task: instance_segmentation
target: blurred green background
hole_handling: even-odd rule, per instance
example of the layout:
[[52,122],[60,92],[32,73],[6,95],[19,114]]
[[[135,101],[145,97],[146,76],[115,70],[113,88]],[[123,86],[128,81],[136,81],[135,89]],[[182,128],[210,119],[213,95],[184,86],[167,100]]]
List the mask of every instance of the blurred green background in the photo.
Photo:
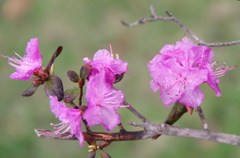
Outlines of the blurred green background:
[[[167,0],[163,1],[157,0],[127,0],[115,1],[105,0],[97,1],[77,0],[73,1],[59,0],[0,0],[0,53],[10,56],[15,51],[22,55],[24,54],[27,41],[33,37],[39,37],[41,50],[45,66],[57,46],[63,45],[64,49],[62,54],[55,63],[55,71],[63,80],[65,88],[70,88],[74,86],[66,77],[67,70],[74,70],[78,71],[82,63],[82,58],[86,56],[91,57],[98,49],[105,48],[111,43],[114,53],[118,53],[120,57],[129,63],[129,71],[122,82],[116,85],[126,93],[127,99],[132,105],[153,122],[160,122],[164,120],[170,109],[163,106],[159,98],[159,93],[153,94],[149,86],[150,77],[146,66],[148,62],[159,50],[165,43],[174,43],[185,35],[174,23],[166,22],[156,22],[129,29],[120,24],[120,20],[133,21],[141,17],[148,17],[150,4],[154,5],[158,13],[163,15],[165,10],[172,12],[178,18],[192,31],[205,41],[218,42],[240,39],[240,2],[236,0]],[[33,157],[37,158],[54,157],[61,158],[70,157],[74,158],[87,157],[87,147],[79,148],[77,141],[65,141],[40,139],[34,134],[33,128],[42,128],[51,129],[49,122],[58,122],[51,113],[49,109],[49,102],[41,88],[33,97],[27,98],[21,97],[20,93],[29,86],[29,82],[9,80],[8,75],[14,71],[5,58],[0,58],[0,76],[1,80],[0,87],[1,92],[0,99],[0,158],[28,158]],[[114,143],[106,149],[114,158],[129,157],[169,157],[173,158],[186,157],[202,158],[201,157],[240,158],[240,149],[234,146],[213,143],[194,139],[162,136],[159,140],[149,140]],[[204,102],[202,106],[212,131],[240,134],[240,96],[240,76],[239,67],[221,78],[222,97],[217,98],[211,89],[205,85],[201,87],[206,94]],[[217,60],[230,66],[240,63],[240,45],[223,48],[214,48]],[[196,113],[185,115],[176,125],[183,127],[196,128],[202,128],[201,123]],[[124,109],[120,109],[125,127],[129,122],[138,120],[132,114]]]

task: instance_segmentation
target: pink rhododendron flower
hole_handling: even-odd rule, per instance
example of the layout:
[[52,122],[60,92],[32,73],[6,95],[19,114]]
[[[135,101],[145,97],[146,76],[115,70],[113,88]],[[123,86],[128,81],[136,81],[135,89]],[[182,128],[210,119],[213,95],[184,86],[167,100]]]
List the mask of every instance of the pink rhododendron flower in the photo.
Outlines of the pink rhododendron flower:
[[54,126],[55,131],[53,131],[57,134],[62,134],[68,131],[70,131],[70,133],[71,135],[76,137],[79,141],[80,146],[82,146],[84,142],[84,137],[81,130],[82,113],[79,109],[75,109],[67,107],[64,103],[65,102],[59,102],[57,97],[55,96],[50,96],[50,104],[51,112],[62,122],[58,124],[52,124],[50,125]]
[[88,84],[87,82],[86,98],[88,107],[84,113],[84,114],[83,118],[86,120],[88,125],[92,126],[100,124],[107,130],[111,130],[115,128],[121,121],[120,115],[117,112],[117,111],[123,103],[124,99],[124,95],[122,91],[113,88],[111,83],[106,82],[105,76],[105,72],[103,71],[94,76],[90,77]]
[[160,97],[165,105],[168,106],[173,103],[177,101],[187,106],[191,107],[195,107],[200,106],[203,100],[204,96],[203,92],[199,89],[199,85],[205,82],[207,82],[212,89],[213,89],[217,96],[221,96],[221,92],[218,85],[220,81],[219,81],[218,77],[223,76],[228,69],[227,67],[222,67],[218,70],[214,68],[214,64],[212,64],[214,55],[213,51],[209,48],[205,46],[199,46],[195,44],[188,38],[184,37],[181,41],[177,42],[176,45],[165,45],[156,56],[152,59],[148,65],[149,70],[152,78],[150,86],[155,93],[159,88],[160,92]]
[[32,38],[28,43],[26,48],[26,52],[25,56],[22,57],[16,53],[14,54],[18,57],[12,57],[12,58],[2,55],[1,56],[8,58],[9,62],[9,64],[15,68],[16,70],[16,72],[12,73],[10,76],[11,79],[20,80],[29,80],[34,72],[41,69],[42,67],[42,59],[41,54],[39,48],[38,42],[38,38]]
[[117,54],[115,60],[114,57],[112,53],[105,49],[101,49],[103,50],[98,50],[95,54],[92,60],[86,57],[83,59],[87,65],[88,64],[91,65],[92,69],[90,76],[94,75],[102,71],[108,72],[107,74],[106,72],[107,78],[107,80],[109,80],[112,82],[114,82],[115,78],[113,77],[118,74],[120,74],[119,75],[124,73],[127,72],[128,68],[127,67],[127,62],[125,62],[119,59]]

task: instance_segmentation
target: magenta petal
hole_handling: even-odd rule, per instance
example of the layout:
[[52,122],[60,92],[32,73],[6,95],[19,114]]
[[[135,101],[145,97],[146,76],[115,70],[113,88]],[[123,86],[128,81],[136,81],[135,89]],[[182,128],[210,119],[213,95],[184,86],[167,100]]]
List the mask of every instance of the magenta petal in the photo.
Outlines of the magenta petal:
[[208,82],[207,80],[208,85],[212,88],[216,95],[217,96],[221,96],[221,91],[218,85],[220,82],[220,80],[216,77],[218,76],[213,75],[209,75]]
[[127,62],[125,62],[119,59],[116,59],[112,61],[109,65],[110,70],[115,74],[120,74],[124,73],[128,71],[128,69],[127,64],[128,66]]
[[213,89],[217,96],[220,96],[221,94],[218,84],[219,84],[219,76],[223,76],[229,69],[228,67],[224,67],[221,69],[214,69],[212,63],[214,55],[212,49],[205,46],[200,46],[196,45],[193,41],[185,37],[174,45],[165,45],[155,57],[149,62],[148,67],[152,79],[150,83],[151,88],[155,93],[159,88],[160,92],[160,97],[165,105],[168,106],[177,101],[181,102],[187,106],[194,107],[200,106],[204,97],[204,95],[199,88],[201,84],[206,82]]
[[185,91],[184,86],[184,84],[180,82],[176,82],[176,84],[171,87],[164,89],[166,88],[161,88],[160,94],[160,98],[161,98],[164,105],[168,106],[175,102],[180,98],[181,98],[184,91]]
[[112,130],[121,122],[121,118],[119,114],[114,110],[110,108],[102,107],[101,110],[101,112],[99,116],[102,121],[102,124],[106,130]]
[[100,49],[102,50],[98,50],[94,55],[94,56],[93,60],[96,61],[105,61],[103,62],[108,63],[112,61],[113,59],[112,55],[111,54],[108,50],[104,49]]
[[26,56],[24,57],[30,59],[34,61],[40,61],[38,60],[42,58],[39,47],[39,42],[38,38],[34,38],[30,39],[30,40],[27,45],[26,52]]
[[127,72],[128,68],[127,67],[127,62],[125,62],[117,58],[115,59],[112,53],[105,49],[100,49],[102,50],[98,50],[95,54],[93,60],[92,60],[88,58],[87,57],[83,59],[87,64],[91,65],[92,69],[90,76],[93,76],[102,71],[108,72],[106,75],[108,81],[112,81],[110,82],[113,83],[115,82],[115,75],[119,74],[119,75],[124,73]]
[[208,74],[209,72],[205,69],[195,69],[187,71],[183,73],[182,73],[186,80],[185,82],[186,82],[185,84],[187,85],[186,89],[194,89],[200,85],[201,84],[207,81],[208,79]]
[[84,137],[82,133],[81,128],[82,114],[79,109],[75,109],[67,107],[63,102],[59,102],[56,96],[50,96],[50,105],[51,111],[61,122],[60,124],[54,125],[56,129],[56,131],[54,132],[61,133],[67,132],[66,130],[70,129],[70,133],[73,137],[73,135],[78,138],[80,146],[82,146],[84,142]]
[[183,95],[178,101],[183,104],[194,108],[200,106],[203,100],[204,96],[203,92],[198,88],[195,88],[197,89],[185,91],[184,95]]
[[79,141],[79,144],[82,148],[84,143],[84,138],[83,134],[81,130],[81,120],[75,120],[75,122],[72,122],[70,125],[70,133],[74,135]]
[[106,106],[110,108],[118,109],[122,104],[124,100],[124,96],[123,92],[114,88],[111,84],[112,83],[107,83],[106,80],[105,72],[103,71],[101,72],[95,76],[92,76],[87,84],[87,88],[86,97],[89,106],[96,105]]
[[84,118],[87,122],[89,126],[99,125],[100,124],[107,130],[111,130],[117,126],[120,123],[121,119],[117,111],[123,103],[124,99],[124,95],[122,91],[115,89],[112,85],[112,84],[107,82],[105,72],[103,71],[93,76],[91,76],[88,83],[87,82],[86,97],[88,107],[84,113]]
[[90,106],[92,107],[88,107],[85,111],[83,115],[83,117],[87,122],[88,126],[94,126],[96,125],[101,124],[101,121],[98,115],[100,115],[99,113],[101,112],[100,107],[96,106]]
[[158,83],[153,80],[151,80],[150,85],[150,86],[153,91],[153,92],[157,92],[159,89],[159,85],[157,84]]
[[16,70],[16,72],[12,73],[10,76],[11,79],[20,80],[29,80],[35,71],[40,70],[42,67],[42,59],[38,44],[38,40],[37,38],[33,38],[27,43],[26,53],[24,57],[22,57],[16,53],[14,54],[18,57],[11,57],[13,58],[7,57],[9,61],[9,64],[15,68]]
[[87,121],[87,122],[89,126],[93,126],[95,125],[102,124],[105,129],[107,130],[111,130],[113,129],[120,123],[121,119],[119,115],[116,111],[110,108],[104,107],[94,106],[90,106],[92,107],[88,107],[86,111],[85,110],[83,118]]

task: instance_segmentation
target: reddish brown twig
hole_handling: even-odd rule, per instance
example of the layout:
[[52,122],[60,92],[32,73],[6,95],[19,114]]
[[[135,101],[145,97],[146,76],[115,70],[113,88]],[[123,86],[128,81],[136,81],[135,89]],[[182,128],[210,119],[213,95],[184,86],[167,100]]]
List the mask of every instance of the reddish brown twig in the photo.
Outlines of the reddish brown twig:
[[[99,141],[126,141],[137,140],[148,139],[160,134],[162,135],[175,136],[186,137],[205,140],[219,143],[223,143],[233,145],[240,146],[240,136],[236,135],[210,132],[205,130],[198,130],[186,128],[181,128],[172,126],[165,124],[143,124],[145,125],[141,125],[146,129],[142,131],[127,132],[117,133],[91,132],[92,133],[85,132],[83,133],[86,141],[89,139],[92,140],[94,137],[94,140]],[[49,130],[35,129],[36,134],[40,137],[43,138],[53,139],[70,140],[77,140],[77,138],[72,136],[68,134],[70,133],[61,134],[57,134]],[[138,124],[134,124],[132,125],[139,126]]]

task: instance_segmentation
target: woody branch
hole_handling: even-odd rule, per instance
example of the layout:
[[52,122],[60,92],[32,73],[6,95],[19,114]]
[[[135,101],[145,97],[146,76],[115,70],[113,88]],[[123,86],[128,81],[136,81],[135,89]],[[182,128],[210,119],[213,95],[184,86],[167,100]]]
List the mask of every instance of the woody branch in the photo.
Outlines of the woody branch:
[[131,23],[128,23],[124,21],[121,21],[121,23],[125,26],[130,27],[134,27],[139,25],[148,23],[152,22],[161,21],[170,21],[176,23],[179,27],[180,28],[185,32],[185,34],[194,40],[200,45],[202,45],[210,47],[220,47],[231,46],[240,44],[240,40],[231,41],[227,42],[211,43],[206,42],[200,38],[188,29],[183,23],[170,13],[171,12],[166,11],[166,15],[168,16],[161,16],[157,15],[157,14],[153,6],[150,6],[151,16],[146,18],[142,18],[138,20]]
[[[135,140],[150,139],[157,135],[164,135],[171,136],[186,137],[198,139],[205,140],[213,142],[228,144],[238,146],[240,146],[240,136],[231,134],[219,133],[210,132],[206,130],[199,130],[187,128],[181,128],[165,124],[157,124],[147,123],[140,125],[141,124],[132,123],[133,126],[139,126],[144,128],[145,129],[141,131],[112,133],[96,132],[85,132],[83,133],[86,140],[90,139],[94,139],[97,141],[128,141]],[[73,136],[73,138],[69,133],[61,134],[57,134],[49,130],[35,129],[36,134],[41,138],[55,139],[66,140],[77,140],[77,138]]]
[[[135,109],[131,105],[125,101],[123,105],[129,105],[128,108],[131,112],[143,122],[144,124],[130,123],[131,126],[140,127],[144,129],[139,131],[128,131],[124,130],[124,132],[111,133],[101,132],[83,132],[84,137],[87,142],[92,140],[99,141],[113,142],[114,141],[129,141],[136,140],[151,139],[155,139],[162,135],[186,137],[205,140],[219,143],[232,144],[230,145],[240,146],[240,136],[236,135],[221,133],[215,133],[208,130],[199,130],[187,128],[182,128],[171,126],[173,124],[181,118],[186,112],[186,107],[182,104],[176,102],[164,123],[160,124],[155,124],[151,122],[147,119]],[[36,133],[38,137],[43,138],[51,139],[70,140],[77,140],[76,137],[70,135],[70,133],[58,134],[52,131],[43,129],[35,129],[35,133]]]

